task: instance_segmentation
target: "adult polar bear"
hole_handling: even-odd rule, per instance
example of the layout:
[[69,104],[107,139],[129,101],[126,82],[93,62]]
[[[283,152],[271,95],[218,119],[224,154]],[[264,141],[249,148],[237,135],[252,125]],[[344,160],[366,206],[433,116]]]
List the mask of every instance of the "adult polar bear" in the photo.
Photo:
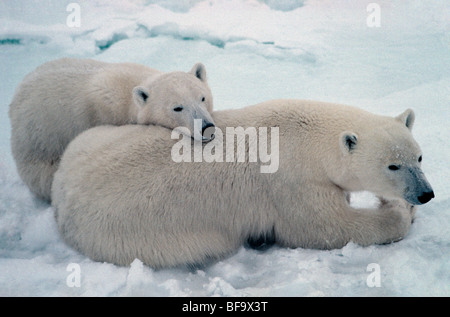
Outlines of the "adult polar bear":
[[[226,162],[176,163],[171,160],[171,148],[177,142],[171,139],[171,131],[157,126],[98,127],[83,133],[70,144],[63,157],[52,187],[52,196],[59,231],[66,242],[77,250],[95,260],[127,265],[137,258],[152,267],[157,268],[203,263],[208,260],[221,258],[233,252],[249,238],[271,235],[280,246],[328,249],[341,247],[350,241],[363,245],[392,242],[403,238],[409,230],[416,204],[426,203],[435,195],[420,168],[421,152],[410,131],[414,120],[414,113],[409,109],[396,118],[375,115],[352,107],[317,102],[288,100],[276,100],[237,110],[218,111],[212,114],[220,130],[228,126],[255,127],[279,127],[279,170],[275,173],[262,174],[258,163],[230,163]],[[347,201],[348,191],[370,190],[383,198],[379,208],[369,210],[352,208]],[[213,140],[220,146],[221,139]]]
[[[27,76],[19,86],[11,103],[9,112],[12,129],[11,141],[12,151],[20,176],[34,194],[45,200],[50,200],[51,184],[61,156],[68,143],[81,132],[95,126],[104,124],[121,125],[133,123],[142,124],[154,124],[172,128],[183,126],[189,128],[192,134],[207,141],[211,139],[212,134],[203,133],[206,128],[215,126],[210,114],[213,108],[212,95],[206,79],[206,70],[202,63],[196,63],[190,72],[174,72],[166,73],[141,65],[130,63],[108,63],[87,59],[64,58],[43,64]],[[194,133],[194,119],[202,119],[203,125],[199,125],[198,132]]]

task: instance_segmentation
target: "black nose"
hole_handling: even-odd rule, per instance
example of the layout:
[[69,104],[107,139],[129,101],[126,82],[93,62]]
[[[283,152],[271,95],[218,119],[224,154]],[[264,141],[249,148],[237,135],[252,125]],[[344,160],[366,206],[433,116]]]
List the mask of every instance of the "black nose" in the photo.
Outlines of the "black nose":
[[432,190],[431,192],[427,192],[422,194],[422,195],[418,197],[418,199],[420,203],[424,204],[428,202],[433,198],[435,197],[434,193]]
[[202,134],[203,138],[207,140],[212,140],[210,139],[214,138],[215,128],[214,124],[207,122],[202,128]]

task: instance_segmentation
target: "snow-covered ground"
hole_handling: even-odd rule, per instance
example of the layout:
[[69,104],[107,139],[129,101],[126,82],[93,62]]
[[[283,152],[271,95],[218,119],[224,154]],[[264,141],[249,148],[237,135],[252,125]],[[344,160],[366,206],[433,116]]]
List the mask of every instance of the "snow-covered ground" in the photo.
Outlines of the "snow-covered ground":
[[[417,0],[377,1],[375,7],[362,0],[321,0],[313,1],[291,0],[189,0],[77,1],[72,12],[68,0],[7,0],[0,3],[0,295],[53,296],[117,296],[136,295],[171,296],[450,296],[450,193],[449,187],[450,137],[450,6],[447,0],[421,1]],[[96,263],[67,247],[59,237],[50,206],[33,198],[17,174],[10,150],[10,124],[7,112],[15,88],[26,74],[45,61],[67,56],[93,58],[104,61],[141,63],[164,71],[189,70],[195,62],[202,61],[206,66],[217,109],[237,108],[275,98],[311,99],[349,104],[380,114],[396,115],[411,107],[417,113],[413,134],[424,152],[423,167],[437,197],[420,208],[410,232],[404,240],[388,245],[361,247],[352,243],[339,250],[324,251],[273,247],[265,251],[250,250],[243,247],[233,256],[196,271],[173,269],[154,271],[137,260],[129,267],[119,267],[106,263]],[[366,194],[355,195],[355,205],[373,204],[373,198]],[[79,267],[80,287],[71,287],[72,278]],[[80,27],[69,27],[77,22],[78,8]]]

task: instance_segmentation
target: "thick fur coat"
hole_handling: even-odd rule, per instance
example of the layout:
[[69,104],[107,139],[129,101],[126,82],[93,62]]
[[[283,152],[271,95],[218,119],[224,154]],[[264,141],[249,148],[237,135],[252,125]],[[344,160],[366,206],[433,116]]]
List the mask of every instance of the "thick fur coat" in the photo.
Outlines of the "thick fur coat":
[[[184,162],[176,163],[171,158],[171,149],[178,140],[171,140],[171,130],[156,126],[102,126],[84,132],[71,143],[63,157],[52,187],[52,198],[59,230],[65,241],[77,250],[94,260],[126,265],[138,258],[151,267],[158,268],[204,263],[212,259],[220,259],[232,253],[249,239],[266,237],[282,246],[326,249],[339,248],[351,241],[363,245],[387,243],[401,239],[408,233],[415,210],[414,205],[431,200],[432,190],[420,168],[421,152],[410,131],[414,120],[414,113],[409,109],[396,118],[375,115],[353,107],[301,100],[275,100],[237,110],[216,111],[212,114],[217,127],[225,131],[226,127],[279,127],[279,169],[273,173],[261,173],[260,162]],[[347,198],[350,191],[370,190],[382,198],[378,209],[357,209],[350,206]],[[207,145],[223,146],[221,138],[217,137]]]
[[166,73],[141,65],[129,63],[107,63],[86,59],[73,59],[65,58],[43,64],[27,76],[18,87],[11,103],[9,113],[12,128],[11,137],[12,152],[20,176],[34,194],[45,200],[50,200],[51,184],[61,156],[69,142],[83,131],[98,125],[153,124],[173,128],[180,126],[188,127],[192,131],[195,119],[202,119],[204,124],[215,125],[210,115],[213,106],[211,92],[207,83],[205,67],[199,63],[195,65],[190,72],[178,72]]

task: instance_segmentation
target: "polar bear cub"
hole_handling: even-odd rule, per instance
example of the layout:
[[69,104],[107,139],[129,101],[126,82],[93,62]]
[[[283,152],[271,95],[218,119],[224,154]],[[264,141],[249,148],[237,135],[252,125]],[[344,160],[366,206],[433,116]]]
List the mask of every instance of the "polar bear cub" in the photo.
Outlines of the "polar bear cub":
[[[187,127],[194,137],[206,143],[214,138],[214,122],[210,114],[213,108],[213,98],[206,79],[206,71],[204,65],[200,63],[195,64],[190,72],[172,72],[166,73],[141,65],[130,63],[108,63],[87,59],[64,58],[43,64],[26,76],[17,89],[10,105],[9,113],[12,128],[11,137],[12,152],[20,176],[34,194],[40,198],[49,201],[53,175],[57,168],[62,154],[70,141],[83,131],[95,126],[102,125],[151,124],[173,129],[179,126]],[[195,119],[201,119],[202,125],[194,124]]]

